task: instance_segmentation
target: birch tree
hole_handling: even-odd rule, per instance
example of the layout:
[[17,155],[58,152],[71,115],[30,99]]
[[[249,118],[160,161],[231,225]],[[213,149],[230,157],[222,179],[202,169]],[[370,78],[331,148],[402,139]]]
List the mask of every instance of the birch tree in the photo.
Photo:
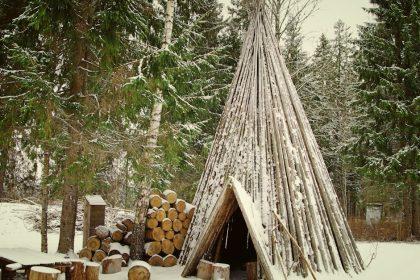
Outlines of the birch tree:
[[[136,203],[134,227],[133,232],[133,240],[130,249],[130,254],[132,259],[140,259],[143,257],[146,214],[148,206],[151,186],[150,178],[145,177],[140,186],[138,199]],[[156,100],[153,106],[150,117],[150,121],[146,143],[145,153],[146,164],[151,167],[153,163],[153,152],[157,145],[157,141],[159,133],[163,103],[163,98],[161,89],[157,88],[155,96]],[[168,0],[166,5],[165,22],[163,33],[163,37],[161,51],[167,51],[171,42],[173,23],[175,0]]]

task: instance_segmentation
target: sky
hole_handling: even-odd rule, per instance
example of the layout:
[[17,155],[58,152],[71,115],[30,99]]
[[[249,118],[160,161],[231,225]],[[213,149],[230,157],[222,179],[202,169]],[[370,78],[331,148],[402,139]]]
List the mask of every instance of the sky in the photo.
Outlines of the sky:
[[[333,26],[339,19],[343,20],[345,24],[349,26],[353,36],[357,36],[357,26],[361,25],[365,22],[372,21],[372,16],[363,10],[363,7],[370,7],[369,0],[321,0],[318,8],[305,22],[302,27],[302,32],[305,38],[304,37],[303,49],[312,55],[318,42],[319,37],[323,32],[328,38],[332,38],[334,34]],[[218,0],[225,5],[229,5],[231,0]]]

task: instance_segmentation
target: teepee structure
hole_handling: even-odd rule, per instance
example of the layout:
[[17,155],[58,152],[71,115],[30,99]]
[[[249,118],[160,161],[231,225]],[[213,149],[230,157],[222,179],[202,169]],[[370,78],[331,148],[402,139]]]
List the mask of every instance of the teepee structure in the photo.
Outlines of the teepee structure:
[[[257,235],[253,235],[252,244],[257,247],[256,260],[269,259],[270,265],[285,268],[287,273],[295,272],[306,276],[310,270],[333,272],[339,270],[360,272],[363,268],[363,262],[341,208],[325,164],[294,86],[263,8],[259,8],[255,13],[247,32],[230,92],[212,147],[193,202],[197,207],[180,256],[180,264],[190,264],[191,260],[203,257],[211,260],[228,262],[237,258],[233,252],[249,254],[249,239],[240,240],[244,232],[259,228],[264,236],[260,241]],[[236,183],[235,195],[226,191],[231,176]],[[247,215],[245,227],[234,223]],[[258,214],[258,219],[250,220],[248,216]],[[241,189],[250,201],[241,198]],[[209,229],[209,223],[221,226]],[[204,252],[196,249],[205,244]],[[224,250],[227,255],[225,259],[220,254]],[[238,202],[242,207],[230,207]],[[229,249],[230,242],[237,247]],[[184,275],[192,274],[190,268]],[[256,209],[247,214],[248,208]],[[223,207],[228,207],[230,211],[223,211]],[[212,229],[215,233],[209,239]],[[236,233],[234,228],[241,228]]]

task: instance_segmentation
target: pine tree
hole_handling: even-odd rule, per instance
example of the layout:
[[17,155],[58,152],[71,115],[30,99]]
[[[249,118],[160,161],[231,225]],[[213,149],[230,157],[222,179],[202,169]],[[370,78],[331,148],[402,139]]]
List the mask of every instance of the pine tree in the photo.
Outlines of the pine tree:
[[419,235],[417,213],[419,177],[419,120],[418,116],[420,83],[419,75],[420,51],[419,18],[420,9],[419,2],[414,0],[400,1],[372,0],[373,7],[367,10],[375,16],[375,22],[366,24],[360,30],[358,45],[360,49],[357,58],[357,69],[361,83],[356,106],[360,111],[361,120],[355,128],[357,136],[353,143],[350,153],[360,173],[365,177],[380,185],[393,186],[398,190],[402,190],[407,202],[404,206],[404,210],[407,227],[412,235]]

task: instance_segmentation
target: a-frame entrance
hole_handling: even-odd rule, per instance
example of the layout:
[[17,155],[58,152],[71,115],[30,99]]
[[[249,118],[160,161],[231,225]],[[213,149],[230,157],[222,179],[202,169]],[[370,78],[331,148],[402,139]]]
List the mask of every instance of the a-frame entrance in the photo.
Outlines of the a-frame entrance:
[[[261,221],[261,215],[253,203],[251,198],[242,187],[235,179],[231,178],[231,182],[225,186],[207,223],[201,234],[199,239],[193,250],[189,256],[182,274],[184,277],[193,275],[199,262],[208,252],[217,247],[216,243],[221,235],[221,231],[225,228],[230,219],[236,217],[239,221],[238,226],[241,226],[241,217],[245,222],[245,229],[244,233],[249,234],[251,241],[248,245],[253,244],[253,248],[266,279],[272,280],[281,278],[281,272],[278,265],[273,264],[266,249],[266,244],[268,244],[267,235]],[[227,239],[228,244],[225,250],[229,248],[234,249],[235,245],[240,247],[235,256],[233,251],[216,252],[213,254],[219,254],[216,258],[231,260],[226,262],[236,266],[241,264],[235,261],[243,262],[253,257],[252,254],[244,257],[243,250],[247,244],[246,242],[241,245],[239,242],[244,241],[242,236],[238,236],[237,240],[234,236]],[[231,257],[238,257],[244,259],[236,259],[233,263]],[[241,256],[238,256],[238,251]]]

